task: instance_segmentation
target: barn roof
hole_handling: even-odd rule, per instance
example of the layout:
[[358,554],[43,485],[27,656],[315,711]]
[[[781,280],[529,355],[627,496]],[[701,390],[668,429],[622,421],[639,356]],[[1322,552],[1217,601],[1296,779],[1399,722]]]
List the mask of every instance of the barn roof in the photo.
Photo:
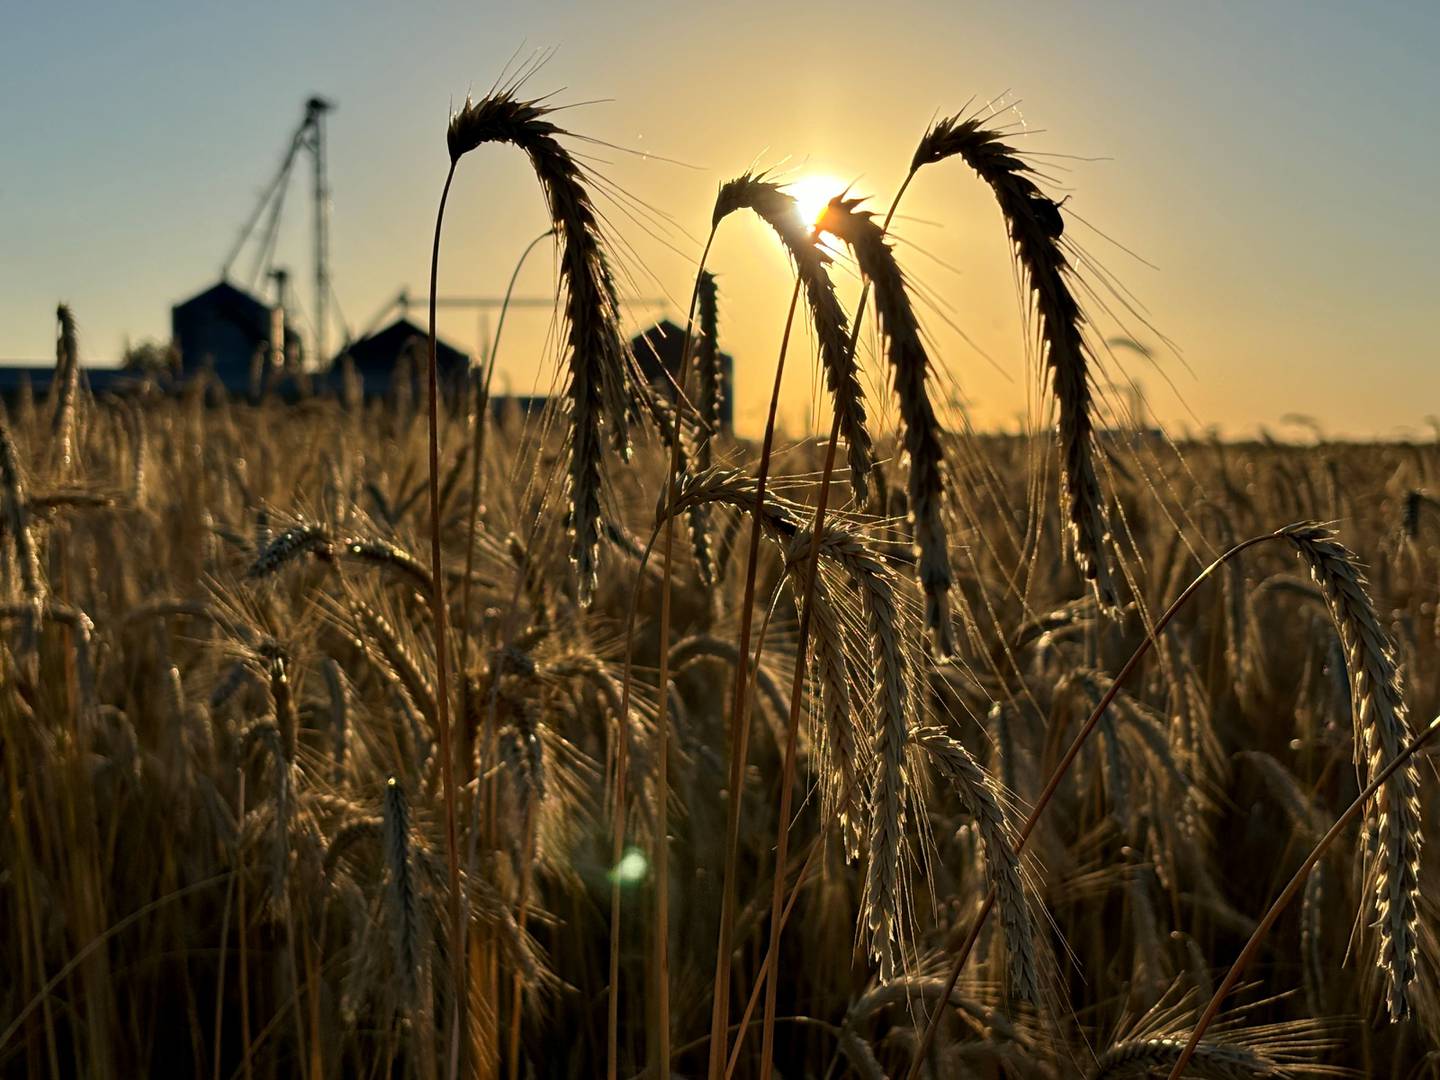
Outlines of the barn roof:
[[[659,364],[663,363],[673,376],[678,376],[681,362],[681,353],[684,343],[684,329],[666,317],[631,339],[631,348],[647,378],[654,381],[660,377],[661,372]],[[723,351],[719,354],[723,363],[732,363],[734,358]]]
[[[335,359],[336,364],[348,354],[358,373],[364,375],[389,371],[397,362],[410,342],[418,338],[422,344],[428,341],[427,331],[402,316],[386,327],[351,343]],[[450,373],[468,367],[470,358],[467,354],[442,340],[436,339],[437,365],[440,372]]]
[[224,280],[211,287],[173,306],[173,311],[178,314],[185,313],[197,308],[217,309],[232,317],[237,316],[254,320],[268,320],[273,307]]

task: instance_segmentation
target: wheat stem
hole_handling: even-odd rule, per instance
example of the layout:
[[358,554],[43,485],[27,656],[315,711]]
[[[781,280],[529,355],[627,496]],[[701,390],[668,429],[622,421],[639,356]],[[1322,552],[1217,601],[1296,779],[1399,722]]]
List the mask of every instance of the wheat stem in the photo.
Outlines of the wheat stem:
[[454,763],[451,741],[450,702],[448,671],[448,614],[441,550],[439,503],[438,378],[436,351],[436,304],[439,257],[445,207],[456,170],[457,159],[452,157],[440,198],[433,241],[430,278],[427,381],[428,395],[428,483],[429,487],[431,570],[433,579],[432,610],[436,646],[438,722],[445,824],[452,987],[452,1016],[449,1059],[451,1080],[458,1080],[465,1015],[465,928],[460,891]]
[[[738,865],[740,814],[743,798],[743,781],[749,741],[749,655],[760,538],[765,511],[765,499],[784,364],[802,283],[797,275],[788,309],[778,357],[755,486],[755,507],[747,559],[739,645],[740,662],[736,664],[732,700],[731,747],[729,771],[729,799],[720,919],[714,972],[709,1077],[715,1080],[724,1066],[728,1032],[730,968],[735,910],[735,879]],[[776,873],[783,871],[783,858],[777,854]],[[743,1027],[737,1038],[737,1048],[744,1035]]]
[[465,576],[462,587],[460,664],[463,670],[468,670],[470,654],[472,585],[474,577],[475,541],[482,498],[482,475],[487,433],[490,392],[501,338],[514,289],[520,272],[529,255],[538,244],[555,233],[553,226],[529,242],[518,259],[508,283],[487,358],[482,383],[477,392],[474,443],[471,465],[469,515],[467,529]]

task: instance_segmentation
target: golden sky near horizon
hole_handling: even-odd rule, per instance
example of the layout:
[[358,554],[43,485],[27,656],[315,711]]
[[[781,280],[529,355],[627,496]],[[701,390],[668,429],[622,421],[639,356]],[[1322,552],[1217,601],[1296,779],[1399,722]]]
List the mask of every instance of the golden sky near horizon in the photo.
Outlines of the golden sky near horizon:
[[[1156,349],[1153,363],[1119,349],[1104,379],[1139,378],[1155,414],[1172,427],[1250,432],[1302,413],[1341,436],[1427,433],[1426,414],[1440,411],[1440,378],[1430,334],[1440,220],[1429,195],[1440,152],[1430,101],[1440,96],[1433,58],[1440,22],[1433,6],[1099,4],[688,6],[623,3],[485,10],[471,5],[261,5],[219,12],[166,4],[125,12],[99,5],[21,12],[0,52],[0,94],[24,107],[0,113],[8,176],[0,187],[0,358],[40,359],[50,351],[54,302],[74,304],[87,361],[114,361],[125,342],[167,334],[169,305],[208,286],[312,92],[339,103],[329,124],[335,285],[349,326],[360,329],[403,287],[423,295],[448,108],[494,81],[517,50],[557,47],[527,87],[564,103],[606,99],[561,114],[564,126],[620,148],[571,142],[625,197],[603,199],[629,295],[669,297],[669,317],[681,318],[718,184],[758,163],[806,185],[847,184],[884,210],[931,118],[966,107],[993,110],[1067,201],[1067,233],[1088,255],[1100,337],[1124,334]],[[1035,399],[1013,271],[994,198],[959,162],[922,170],[894,224],[900,255],[919,291],[944,396],[984,427],[1013,427]],[[496,146],[466,157],[451,204],[442,263],[441,294],[500,295],[522,248],[548,224],[524,156]],[[720,282],[722,346],[737,358],[737,419],[743,432],[759,428],[789,294],[790,270],[773,236],[757,222],[736,217],[723,224],[709,261]],[[507,327],[498,380],[516,392],[550,384],[557,359],[544,312],[520,312]],[[303,170],[290,194],[280,252],[309,303],[308,213]],[[813,366],[792,366],[781,417],[793,431],[813,416]],[[553,286],[553,257],[541,249],[520,276],[520,293],[545,296]],[[441,333],[474,352],[482,329],[473,314],[445,314]],[[843,259],[834,273],[848,304],[859,288]]]

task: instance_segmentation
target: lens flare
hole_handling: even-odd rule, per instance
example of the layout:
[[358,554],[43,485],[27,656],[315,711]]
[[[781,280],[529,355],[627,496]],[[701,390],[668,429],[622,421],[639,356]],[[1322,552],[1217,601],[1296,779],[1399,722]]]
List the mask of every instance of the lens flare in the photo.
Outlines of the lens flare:
[[623,855],[621,859],[610,872],[611,881],[617,881],[622,885],[635,885],[645,880],[648,875],[649,865],[647,857],[637,849],[631,848]]

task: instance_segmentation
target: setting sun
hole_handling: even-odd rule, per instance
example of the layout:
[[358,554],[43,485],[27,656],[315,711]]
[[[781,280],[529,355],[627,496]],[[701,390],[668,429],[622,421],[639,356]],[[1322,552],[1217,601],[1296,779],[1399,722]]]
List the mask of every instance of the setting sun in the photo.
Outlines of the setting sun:
[[845,192],[849,186],[847,182],[827,174],[810,174],[801,176],[785,185],[785,190],[796,199],[800,216],[807,226],[813,226],[819,221],[831,199]]

